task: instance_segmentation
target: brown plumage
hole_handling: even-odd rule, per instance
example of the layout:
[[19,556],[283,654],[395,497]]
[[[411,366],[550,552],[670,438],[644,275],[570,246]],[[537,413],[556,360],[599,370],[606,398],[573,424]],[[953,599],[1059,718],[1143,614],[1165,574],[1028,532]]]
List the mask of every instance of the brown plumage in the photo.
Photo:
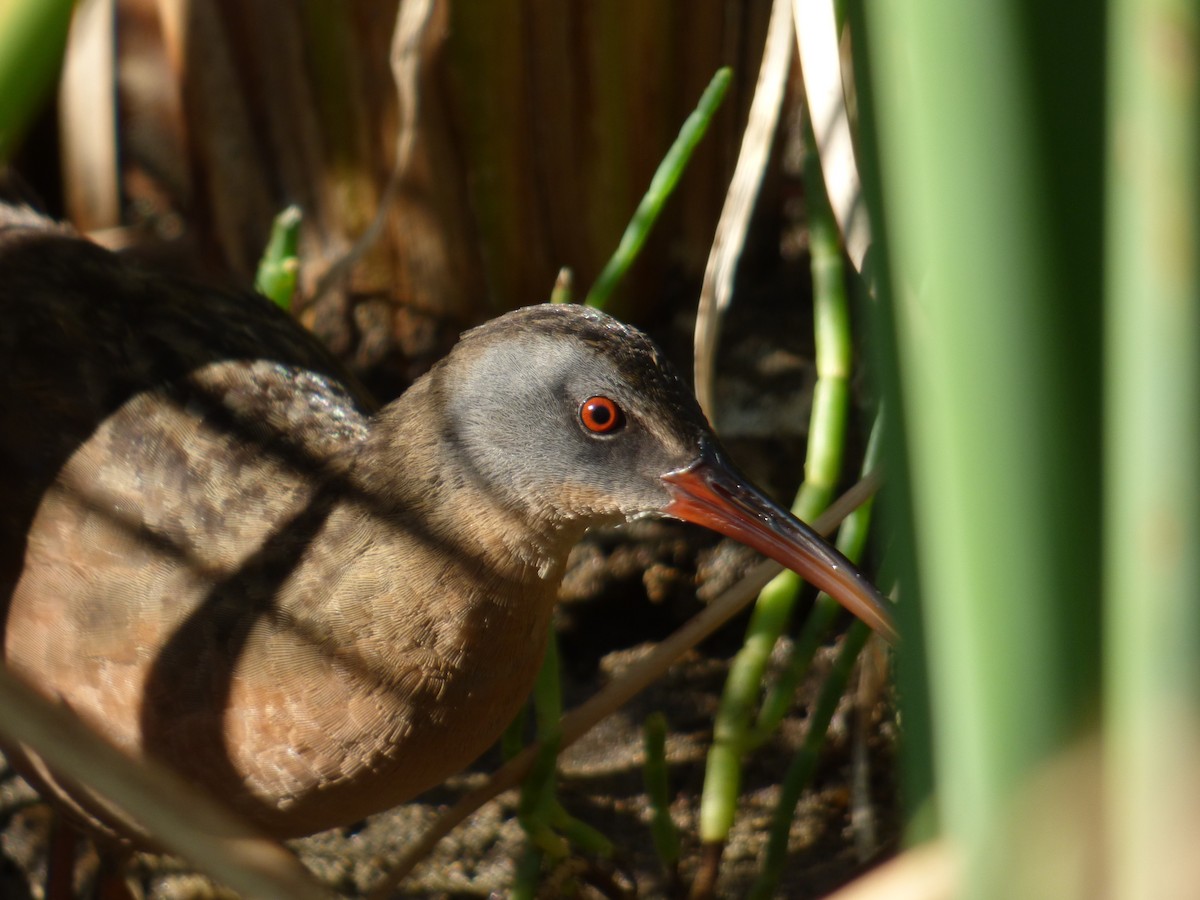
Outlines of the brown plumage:
[[[708,523],[792,564],[885,632],[891,628],[885,604],[848,564],[728,469],[691,395],[646,337],[602,314],[576,307],[527,307],[469,332],[451,354],[400,398],[379,410],[309,334],[259,296],[218,291],[147,273],[24,210],[7,207],[0,212],[0,465],[7,502],[0,511],[0,596],[4,603],[4,663],[133,755],[159,758],[277,836],[295,836],[343,824],[404,801],[467,764],[492,743],[524,701],[536,673],[567,552],[588,527],[653,513]],[[50,796],[99,833],[137,839],[136,831],[17,751],[16,758]],[[594,396],[613,400],[616,419],[588,420],[583,407]]]

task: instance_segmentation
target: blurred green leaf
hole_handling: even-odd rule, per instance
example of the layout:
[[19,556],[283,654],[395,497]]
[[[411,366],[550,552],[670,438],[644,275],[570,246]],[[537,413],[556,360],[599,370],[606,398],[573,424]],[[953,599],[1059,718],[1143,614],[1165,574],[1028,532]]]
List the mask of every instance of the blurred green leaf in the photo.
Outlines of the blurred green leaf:
[[292,205],[283,210],[274,219],[269,240],[256,272],[255,289],[285,310],[289,310],[296,287],[299,270],[298,245],[302,213],[298,206]]
[[73,6],[72,0],[0,0],[0,164],[10,158],[29,124],[42,106],[55,82],[61,67]]

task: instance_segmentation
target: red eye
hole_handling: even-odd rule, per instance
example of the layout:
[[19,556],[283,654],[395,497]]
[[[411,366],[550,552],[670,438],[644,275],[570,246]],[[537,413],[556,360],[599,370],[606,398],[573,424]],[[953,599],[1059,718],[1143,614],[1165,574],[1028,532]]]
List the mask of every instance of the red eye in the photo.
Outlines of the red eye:
[[587,430],[595,434],[610,434],[620,427],[624,420],[621,410],[614,401],[606,397],[596,396],[586,400],[580,407],[580,419]]

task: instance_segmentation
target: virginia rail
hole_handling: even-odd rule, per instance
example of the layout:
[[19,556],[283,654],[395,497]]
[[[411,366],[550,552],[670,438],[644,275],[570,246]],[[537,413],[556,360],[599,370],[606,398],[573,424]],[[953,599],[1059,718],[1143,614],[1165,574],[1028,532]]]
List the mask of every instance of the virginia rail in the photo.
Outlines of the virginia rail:
[[[0,574],[6,665],[135,757],[155,757],[281,838],[352,822],[406,800],[469,763],[492,743],[524,702],[535,678],[567,553],[587,528],[655,514],[689,520],[728,534],[791,566],[883,633],[893,635],[886,603],[845,559],[731,468],[689,391],[647,337],[601,313],[576,306],[534,306],[512,312],[467,333],[450,354],[397,400],[379,409],[310,334],[260,296],[216,290],[144,271],[23,208],[0,206],[0,469],[5,495],[0,514]],[[138,841],[145,837],[18,749],[11,749],[43,791],[98,835]]]

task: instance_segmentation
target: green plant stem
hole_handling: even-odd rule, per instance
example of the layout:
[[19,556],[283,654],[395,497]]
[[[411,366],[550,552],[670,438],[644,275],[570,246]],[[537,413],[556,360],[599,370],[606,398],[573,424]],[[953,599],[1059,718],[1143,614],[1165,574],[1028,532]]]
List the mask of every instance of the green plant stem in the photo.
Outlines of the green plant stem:
[[[857,146],[863,190],[874,242],[857,286],[862,307],[871,310],[865,318],[864,344],[869,347],[875,386],[883,406],[893,411],[883,439],[882,454],[893,475],[889,488],[889,502],[880,509],[881,530],[890,538],[880,566],[880,579],[903,586],[906,601],[897,608],[898,623],[904,638],[904,650],[895,656],[894,668],[899,710],[905,724],[904,751],[900,768],[900,789],[905,841],[915,844],[934,839],[938,832],[931,694],[925,629],[922,620],[922,588],[916,563],[908,421],[901,389],[888,223],[882,198],[876,88],[872,76],[873,37],[867,23],[866,0],[846,2],[847,23],[858,51],[852,54],[858,113]],[[893,579],[883,578],[887,570],[895,570]]]
[[[832,626],[840,610],[840,605],[826,593],[821,592],[814,603],[814,607],[795,642],[788,662],[781,677],[769,690],[762,704],[757,722],[750,736],[750,746],[757,747],[773,734],[791,707],[796,688],[808,672],[817,650]],[[874,502],[872,498],[852,512],[844,521],[838,533],[837,547],[850,561],[858,563],[865,548],[870,529]],[[876,418],[868,443],[862,470],[864,474],[875,470],[880,463],[883,427],[883,419],[881,413]]]
[[749,895],[757,900],[773,897],[787,857],[788,838],[795,808],[803,791],[811,781],[830,722],[847,685],[860,652],[871,635],[870,627],[856,620],[847,632],[837,657],[810,716],[804,742],[790,766],[783,782],[779,801],[774,814],[763,867]]
[[548,829],[549,814],[554,798],[554,785],[559,737],[559,723],[561,716],[561,693],[556,636],[552,632],[547,642],[543,662],[536,681],[533,696],[537,739],[544,745],[532,772],[523,782],[519,813],[521,824],[531,836]]
[[[831,718],[844,691],[854,664],[871,632],[862,622],[855,622],[845,637],[842,647],[811,714],[804,742],[788,770],[774,816],[762,869],[751,891],[750,897],[765,898],[773,895],[786,861],[788,839],[795,809],[802,792],[811,780]],[[796,685],[807,671],[815,654],[817,636],[810,636],[807,626],[785,674],[764,704],[757,732],[764,733],[772,732],[790,704]],[[871,524],[874,502],[873,498],[851,512],[839,530],[838,547],[851,561],[858,562],[865,547]],[[878,467],[883,442],[884,422],[882,412],[876,418],[868,444],[863,466],[864,473]],[[838,608],[836,602],[822,591],[809,622],[831,621]]]
[[299,270],[298,245],[302,213],[298,206],[290,205],[275,217],[267,246],[257,268],[254,288],[285,310],[289,310],[296,286]]
[[513,882],[510,888],[509,897],[513,900],[534,900],[540,880],[543,853],[533,841],[528,841],[518,860]]
[[1099,651],[1098,571],[1105,552],[1099,542],[1100,351],[1096,329],[1100,258],[1099,98],[1107,75],[1099,64],[1097,10],[1079,3],[1033,5],[1009,0],[969,7],[951,0],[867,4],[866,35],[875,100],[891,286],[909,467],[903,478],[912,490],[914,539],[920,571],[920,628],[926,640],[940,824],[960,859],[963,876],[955,895],[969,899],[1030,896],[1014,886],[1017,863],[1029,859],[1004,844],[1029,832],[1026,821],[1012,822],[1023,787],[1064,744],[1096,725]]
[[671,147],[659,165],[644,196],[638,206],[615,251],[586,297],[585,305],[604,309],[617,286],[637,257],[666,202],[673,192],[696,147],[706,132],[727,91],[732,78],[732,70],[727,67],[718,70],[702,95],[695,111],[688,117]]
[[[802,520],[812,520],[828,505],[840,474],[845,436],[851,351],[848,315],[838,231],[827,199],[816,153],[810,152],[806,158],[805,177],[810,219],[810,242],[814,288],[814,316],[817,347],[817,381],[815,385],[804,481],[791,510]],[[713,744],[708,754],[700,817],[700,836],[706,844],[725,841],[735,816],[741,776],[741,758],[755,738],[749,729],[766,665],[776,641],[786,627],[803,581],[795,573],[783,572],[765,588],[755,605],[744,644],[732,664],[715,722]]]
[[1200,805],[1200,407],[1200,137],[1200,6],[1181,0],[1113,0],[1110,20],[1109,175],[1106,393],[1105,576],[1107,625],[1105,652],[1107,791],[1111,882],[1105,886],[1112,898],[1182,896],[1195,890],[1194,844]]
[[568,267],[561,267],[557,276],[551,294],[549,302],[553,304],[573,303],[573,271]]
[[568,813],[556,799],[550,811],[549,821],[553,828],[562,834],[568,844],[587,853],[610,859],[614,853],[614,845],[602,832]]
[[[544,658],[533,693],[537,738],[543,746],[532,769],[522,784],[518,813],[520,823],[528,838],[526,854],[518,868],[517,882],[512,887],[512,896],[534,896],[542,858],[561,859],[569,854],[571,845],[599,856],[610,857],[614,846],[602,833],[570,815],[560,804],[556,795],[557,759],[561,738],[562,696],[557,638],[551,627]],[[515,745],[514,724],[505,735],[506,750]]]
[[652,809],[651,830],[656,852],[663,867],[668,873],[674,873],[678,862],[680,849],[678,832],[670,815],[670,796],[665,748],[667,725],[665,717],[660,711],[647,717],[643,726],[643,739],[645,754],[643,773],[645,785]]
[[73,8],[72,0],[0,0],[0,164],[7,161],[53,85],[61,64]]

